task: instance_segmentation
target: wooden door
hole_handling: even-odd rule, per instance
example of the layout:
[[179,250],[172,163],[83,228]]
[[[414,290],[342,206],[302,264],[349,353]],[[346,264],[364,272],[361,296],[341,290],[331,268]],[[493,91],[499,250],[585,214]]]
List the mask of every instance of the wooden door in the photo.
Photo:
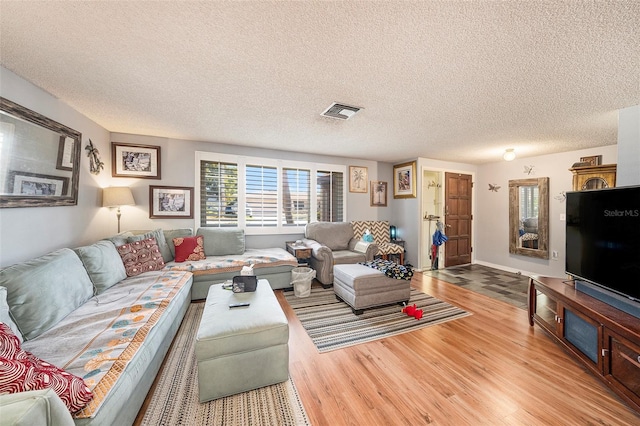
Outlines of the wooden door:
[[445,258],[445,267],[449,267],[459,265],[471,263],[471,241],[472,201],[471,197],[472,191],[472,179],[471,175],[465,175],[457,173],[452,173],[446,172],[445,177],[445,233],[448,239],[444,244]]

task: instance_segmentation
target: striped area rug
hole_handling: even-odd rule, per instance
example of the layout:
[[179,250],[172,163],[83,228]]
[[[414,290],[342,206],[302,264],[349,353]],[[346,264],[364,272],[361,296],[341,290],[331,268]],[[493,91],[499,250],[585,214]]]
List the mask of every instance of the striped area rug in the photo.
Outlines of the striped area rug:
[[411,288],[410,304],[424,310],[423,318],[419,320],[401,313],[401,307],[397,304],[363,310],[363,314],[356,316],[347,304],[336,299],[333,289],[324,289],[320,287],[312,287],[311,296],[304,298],[295,297],[293,291],[283,293],[286,299],[291,306],[320,353],[326,352],[396,335],[412,331],[467,316],[471,314],[457,307]]
[[310,425],[309,421],[294,384],[290,377],[286,382],[222,398],[205,403],[199,403],[197,376],[197,363],[194,351],[195,338],[205,303],[192,303],[180,327],[156,381],[155,389],[140,425],[144,426],[205,425],[232,426],[270,426],[274,425],[285,426]]

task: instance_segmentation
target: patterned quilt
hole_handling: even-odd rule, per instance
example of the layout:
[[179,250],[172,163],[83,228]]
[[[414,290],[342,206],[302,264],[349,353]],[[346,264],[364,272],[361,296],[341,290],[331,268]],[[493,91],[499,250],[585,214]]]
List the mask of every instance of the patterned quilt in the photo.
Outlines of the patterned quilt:
[[171,262],[165,268],[166,270],[183,271],[189,271],[196,275],[220,274],[220,273],[241,271],[244,266],[253,266],[254,270],[261,268],[288,265],[296,267],[298,263],[297,259],[285,250],[280,248],[269,248],[265,249],[246,249],[243,255],[207,256],[206,260],[190,261],[179,263]]
[[387,276],[391,278],[398,279],[411,280],[413,274],[413,270],[409,267],[403,265],[399,265],[391,261],[380,259],[374,259],[373,261],[365,262],[360,262],[360,264],[379,270]]
[[94,398],[85,408],[74,415],[77,418],[93,417],[104,401],[110,390],[122,374],[127,365],[141,348],[144,340],[154,327],[173,299],[189,281],[191,274],[187,272],[173,271],[161,271],[147,273],[124,280],[104,293],[91,299],[64,319],[52,329],[35,339],[24,343],[24,349],[32,352],[48,362],[82,378],[94,394]]

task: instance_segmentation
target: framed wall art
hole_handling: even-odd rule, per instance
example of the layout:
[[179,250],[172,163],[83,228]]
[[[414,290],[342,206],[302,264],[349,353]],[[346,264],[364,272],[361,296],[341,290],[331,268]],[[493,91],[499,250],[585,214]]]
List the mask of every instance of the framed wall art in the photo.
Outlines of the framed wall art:
[[161,179],[161,167],[160,146],[155,146],[137,145],[112,142],[112,177],[130,177],[154,179]]
[[394,198],[416,198],[416,162],[414,161],[393,166],[393,174],[394,193],[393,191]]
[[158,186],[149,186],[149,206],[150,210],[149,215],[150,218],[193,218],[193,207],[194,201],[193,197],[194,191],[194,187]]
[[367,193],[368,172],[367,167],[349,166],[349,192],[360,193]]
[[24,196],[63,196],[67,195],[69,184],[69,178],[65,177],[17,171],[9,171],[9,185],[12,194]]
[[377,181],[371,181],[370,183],[371,193],[370,197],[371,197],[370,205],[373,207],[387,207],[387,182]]

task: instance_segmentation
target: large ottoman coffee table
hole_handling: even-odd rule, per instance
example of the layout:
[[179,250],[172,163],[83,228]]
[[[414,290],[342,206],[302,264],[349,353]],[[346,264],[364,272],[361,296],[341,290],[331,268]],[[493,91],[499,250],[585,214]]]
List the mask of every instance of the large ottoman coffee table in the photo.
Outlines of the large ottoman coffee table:
[[[260,279],[256,291],[249,293],[237,293],[224,289],[222,284],[212,285],[209,290],[195,344],[195,350],[198,366],[198,382],[200,403],[278,383],[288,380],[288,366],[289,356],[288,343],[289,331],[287,319],[278,302],[268,281]],[[247,307],[230,308],[229,305],[239,303],[250,303]]]
[[379,306],[409,301],[411,289],[410,280],[390,278],[380,271],[360,264],[341,264],[334,266],[334,281],[333,288],[337,297],[348,304],[356,315],[362,314],[364,309]]

